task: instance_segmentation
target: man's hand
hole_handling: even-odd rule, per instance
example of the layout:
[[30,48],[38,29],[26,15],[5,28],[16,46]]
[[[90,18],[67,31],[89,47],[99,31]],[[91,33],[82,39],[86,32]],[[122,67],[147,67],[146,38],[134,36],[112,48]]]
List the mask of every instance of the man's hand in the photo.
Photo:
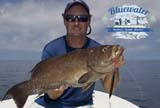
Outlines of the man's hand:
[[63,94],[64,90],[65,90],[70,86],[68,85],[61,85],[59,88],[53,89],[48,90],[47,93],[48,94],[50,98],[54,100],[58,98]]

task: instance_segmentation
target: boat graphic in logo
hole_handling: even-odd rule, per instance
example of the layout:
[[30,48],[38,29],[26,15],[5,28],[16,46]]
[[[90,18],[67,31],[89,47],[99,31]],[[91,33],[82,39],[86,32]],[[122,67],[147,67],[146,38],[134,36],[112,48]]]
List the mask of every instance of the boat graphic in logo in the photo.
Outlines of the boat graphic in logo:
[[109,11],[109,17],[107,13],[103,18],[104,21],[109,20],[107,23],[108,27],[107,28],[108,32],[113,32],[112,36],[116,38],[127,39],[140,39],[145,38],[149,35],[147,33],[151,31],[150,24],[155,21],[155,18],[152,16],[151,16],[149,11],[141,7],[134,5],[124,5],[120,7],[117,7],[119,6],[109,8],[108,13]]

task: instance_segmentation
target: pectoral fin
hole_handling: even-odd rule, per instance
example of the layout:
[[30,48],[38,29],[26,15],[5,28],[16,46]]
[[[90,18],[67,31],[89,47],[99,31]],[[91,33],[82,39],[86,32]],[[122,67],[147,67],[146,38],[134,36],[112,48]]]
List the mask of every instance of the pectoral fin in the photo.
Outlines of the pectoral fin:
[[85,92],[86,91],[92,86],[93,82],[89,83],[85,86],[83,87],[82,88],[82,92]]
[[93,75],[93,73],[92,72],[88,72],[86,73],[79,78],[78,83],[81,84],[88,82],[89,80]]
[[119,75],[119,71],[117,67],[115,70],[108,75],[105,76],[101,81],[104,88],[107,93],[108,91],[110,98],[114,90],[118,85],[120,77]]

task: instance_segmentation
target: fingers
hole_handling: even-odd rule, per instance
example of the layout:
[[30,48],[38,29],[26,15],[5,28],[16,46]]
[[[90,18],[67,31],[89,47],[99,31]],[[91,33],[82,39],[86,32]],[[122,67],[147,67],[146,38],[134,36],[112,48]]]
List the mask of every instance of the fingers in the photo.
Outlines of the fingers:
[[56,99],[62,95],[64,91],[65,90],[70,86],[68,85],[61,85],[59,88],[53,89],[48,90],[47,93],[51,99],[54,99],[52,100]]
[[61,87],[59,88],[62,89],[66,90],[69,86],[70,85],[64,85]]
[[61,91],[65,90],[70,86],[66,84],[67,85],[62,85],[58,88],[53,90],[57,91]]
[[58,98],[62,95],[64,91],[57,89],[57,91],[54,89],[50,89],[52,90],[47,91],[47,93],[49,97],[49,98],[54,100]]

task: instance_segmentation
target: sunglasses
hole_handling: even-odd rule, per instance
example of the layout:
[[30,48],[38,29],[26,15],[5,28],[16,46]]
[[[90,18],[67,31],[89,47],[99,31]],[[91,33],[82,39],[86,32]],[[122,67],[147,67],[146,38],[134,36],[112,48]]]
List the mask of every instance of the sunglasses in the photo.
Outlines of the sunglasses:
[[76,19],[80,22],[87,22],[89,20],[89,16],[87,15],[81,15],[77,16],[71,15],[65,15],[64,17],[66,21],[70,22],[74,22]]

